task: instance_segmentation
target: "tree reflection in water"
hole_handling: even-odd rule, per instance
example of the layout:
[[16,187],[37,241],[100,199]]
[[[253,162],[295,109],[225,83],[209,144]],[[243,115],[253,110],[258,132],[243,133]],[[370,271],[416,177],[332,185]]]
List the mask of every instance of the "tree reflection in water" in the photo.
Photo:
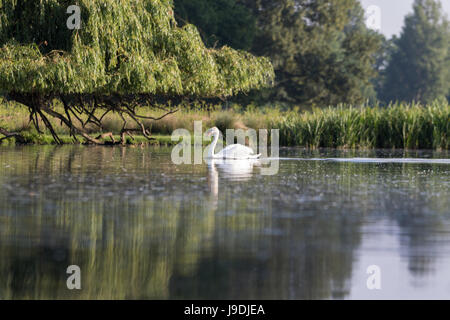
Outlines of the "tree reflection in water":
[[[426,253],[438,250],[443,241],[448,241],[449,195],[448,167],[441,165],[370,164],[305,162],[283,162],[277,176],[260,176],[258,165],[251,165],[240,173],[226,163],[175,166],[170,160],[170,150],[159,148],[151,149],[65,146],[61,147],[28,147],[2,148],[0,158],[0,299],[16,298],[151,299],[189,298],[298,299],[346,298],[352,288],[351,279],[363,233],[363,226],[379,217],[387,217],[400,226],[401,254],[409,258],[409,271],[417,275],[433,272],[433,256]],[[72,264],[80,265],[82,275],[82,291],[71,291],[66,288],[66,267]],[[319,152],[307,154],[317,158]]]

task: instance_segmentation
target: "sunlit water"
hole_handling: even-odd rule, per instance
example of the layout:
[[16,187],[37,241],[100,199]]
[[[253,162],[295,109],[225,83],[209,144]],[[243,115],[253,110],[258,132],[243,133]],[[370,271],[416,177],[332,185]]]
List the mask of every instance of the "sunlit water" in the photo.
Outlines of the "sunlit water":
[[[262,164],[253,163],[234,166],[222,161],[199,165],[175,165],[171,162],[170,149],[90,147],[68,146],[64,147],[30,147],[0,148],[0,298],[141,299],[347,299],[450,298],[450,155],[446,152],[343,151],[325,150],[312,152],[301,149],[284,149],[280,151],[279,172],[274,176],[261,175]],[[81,290],[67,290],[68,265],[78,265],[81,269]],[[381,273],[381,290],[368,290],[366,269],[372,265],[379,266]]]

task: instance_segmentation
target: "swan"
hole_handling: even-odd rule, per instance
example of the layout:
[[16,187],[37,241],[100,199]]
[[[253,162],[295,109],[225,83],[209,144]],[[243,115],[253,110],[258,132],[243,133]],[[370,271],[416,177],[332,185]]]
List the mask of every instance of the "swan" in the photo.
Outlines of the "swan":
[[206,132],[206,136],[213,136],[213,141],[208,148],[209,148],[208,153],[208,158],[221,159],[258,159],[262,154],[254,154],[254,151],[250,148],[240,144],[236,144],[230,145],[225,148],[216,154],[214,154],[214,151],[219,138],[220,132],[217,127],[213,127]]

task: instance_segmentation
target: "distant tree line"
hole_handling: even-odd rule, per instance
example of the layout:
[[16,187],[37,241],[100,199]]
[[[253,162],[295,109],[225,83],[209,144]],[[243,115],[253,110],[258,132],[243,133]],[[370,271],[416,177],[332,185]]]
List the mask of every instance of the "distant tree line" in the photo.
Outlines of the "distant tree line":
[[413,13],[407,16],[400,36],[387,39],[382,35],[366,27],[364,13],[359,0],[174,0],[176,19],[182,25],[188,22],[197,26],[207,46],[212,47],[229,46],[236,49],[247,50],[256,55],[269,57],[274,65],[276,76],[276,87],[257,92],[249,97],[252,101],[277,101],[307,106],[324,106],[342,103],[358,104],[366,101],[386,103],[393,101],[413,101],[429,103],[435,100],[446,101],[450,96],[450,30],[448,18],[444,15],[440,0],[415,0]]
[[400,37],[391,39],[387,48],[388,54],[387,68],[381,71],[381,76],[385,78],[379,91],[380,98],[385,101],[396,100],[430,102],[436,99],[441,100],[449,99],[450,93],[450,30],[448,18],[443,14],[443,10],[440,2],[433,0],[416,0],[414,4],[414,12],[406,17],[404,26]]

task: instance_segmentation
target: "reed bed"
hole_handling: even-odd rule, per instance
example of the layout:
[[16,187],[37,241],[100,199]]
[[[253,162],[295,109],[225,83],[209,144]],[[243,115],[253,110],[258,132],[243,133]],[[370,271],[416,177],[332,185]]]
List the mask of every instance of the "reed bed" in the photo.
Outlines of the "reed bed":
[[360,107],[360,108],[341,106],[335,108],[317,109],[296,115],[292,114],[282,115],[271,122],[271,127],[280,129],[280,144],[286,146],[303,146],[313,148],[327,147],[332,148],[393,148],[416,149],[449,149],[450,143],[450,108],[448,104],[442,105],[434,104],[427,106],[422,106],[418,104],[394,104],[387,107]]

